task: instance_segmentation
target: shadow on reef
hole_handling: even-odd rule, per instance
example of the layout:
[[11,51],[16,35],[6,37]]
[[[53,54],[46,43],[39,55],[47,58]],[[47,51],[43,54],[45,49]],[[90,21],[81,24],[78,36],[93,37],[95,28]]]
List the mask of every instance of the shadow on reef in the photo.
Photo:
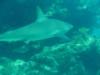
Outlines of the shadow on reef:
[[95,42],[92,46],[91,44],[90,50],[86,52],[80,53],[79,56],[80,54],[80,59],[84,65],[86,69],[88,74],[91,75],[96,75],[97,73],[100,69],[100,55],[97,50],[98,50],[99,45],[97,48],[96,44]]

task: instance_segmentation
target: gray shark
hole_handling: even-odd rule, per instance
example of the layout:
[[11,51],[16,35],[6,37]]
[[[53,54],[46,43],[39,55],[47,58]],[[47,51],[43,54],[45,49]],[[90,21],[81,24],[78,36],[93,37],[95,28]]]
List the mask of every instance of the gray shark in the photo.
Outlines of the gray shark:
[[[38,13],[37,20],[34,22],[27,25],[23,27],[21,27],[17,29],[8,31],[4,33],[0,34],[0,41],[4,41],[11,42],[15,41],[13,42],[18,41],[33,41],[42,40],[54,37],[65,34],[67,32],[72,28],[73,28],[73,25],[72,25],[68,23],[66,23],[62,21],[55,19],[50,19],[42,12],[40,8],[38,8],[38,12],[36,13]],[[63,37],[62,35],[61,37]]]

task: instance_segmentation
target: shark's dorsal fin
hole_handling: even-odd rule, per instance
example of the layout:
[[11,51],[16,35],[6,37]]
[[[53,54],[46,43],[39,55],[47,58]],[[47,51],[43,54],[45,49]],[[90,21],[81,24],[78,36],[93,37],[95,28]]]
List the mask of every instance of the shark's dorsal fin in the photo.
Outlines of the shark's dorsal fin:
[[45,14],[43,12],[40,7],[37,7],[37,21],[41,22],[42,21],[46,20],[47,18]]

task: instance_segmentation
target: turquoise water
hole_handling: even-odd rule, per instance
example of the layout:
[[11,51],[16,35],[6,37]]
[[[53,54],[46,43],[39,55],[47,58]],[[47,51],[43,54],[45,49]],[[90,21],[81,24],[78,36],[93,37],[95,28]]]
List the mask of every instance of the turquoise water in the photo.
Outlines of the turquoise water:
[[[43,25],[41,23],[42,20],[44,25],[40,27],[38,28],[37,26],[37,30],[33,30],[31,33],[36,32],[40,29],[44,31],[47,34],[44,36],[49,35],[46,32],[48,31],[49,27],[53,27],[52,23],[53,24],[57,24],[55,20],[61,21],[58,23],[69,23],[67,24],[74,26],[70,29],[69,27],[71,27],[66,25],[69,29],[65,34],[63,37],[62,32],[63,31],[61,31],[61,35],[55,34],[56,30],[61,30],[61,27],[63,27],[62,25],[58,27],[55,28],[55,30],[49,30],[53,32],[54,32],[55,36],[53,37],[47,38],[40,40],[32,41],[28,41],[28,43],[26,39],[24,39],[16,41],[7,41],[9,37],[5,35],[6,41],[4,40],[0,40],[0,75],[100,75],[100,1],[98,0],[8,0],[2,0],[4,1],[0,1],[0,38],[2,33],[3,34],[7,32],[8,32],[9,35],[10,30],[13,34],[13,31],[19,29],[20,29],[19,32],[19,33],[14,34],[20,34],[21,30],[20,27],[21,28],[27,26],[34,23],[36,24],[37,19],[38,17],[38,8],[40,8],[44,14],[45,14],[48,19],[52,19],[55,21],[47,22],[46,20],[44,24],[44,18],[38,20],[41,22],[37,24]],[[21,38],[25,37],[24,36],[25,35],[29,33],[29,32],[26,33],[23,32]],[[29,34],[29,36],[25,36],[28,38],[33,38],[37,36],[34,36],[34,37]],[[50,25],[52,22],[51,26],[42,27],[48,25]],[[11,39],[15,35],[12,35]],[[18,36],[18,39],[20,39],[20,36]],[[31,30],[29,28],[29,30],[26,28],[29,31]],[[67,37],[67,40],[64,38]],[[40,34],[35,33],[38,35]]]

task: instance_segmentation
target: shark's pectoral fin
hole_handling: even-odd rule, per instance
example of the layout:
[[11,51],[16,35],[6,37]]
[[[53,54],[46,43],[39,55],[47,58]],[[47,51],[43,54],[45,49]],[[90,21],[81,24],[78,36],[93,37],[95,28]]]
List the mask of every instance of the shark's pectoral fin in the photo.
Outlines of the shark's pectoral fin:
[[71,40],[64,34],[60,34],[55,37],[57,37],[61,39],[61,41],[65,42],[69,40]]

